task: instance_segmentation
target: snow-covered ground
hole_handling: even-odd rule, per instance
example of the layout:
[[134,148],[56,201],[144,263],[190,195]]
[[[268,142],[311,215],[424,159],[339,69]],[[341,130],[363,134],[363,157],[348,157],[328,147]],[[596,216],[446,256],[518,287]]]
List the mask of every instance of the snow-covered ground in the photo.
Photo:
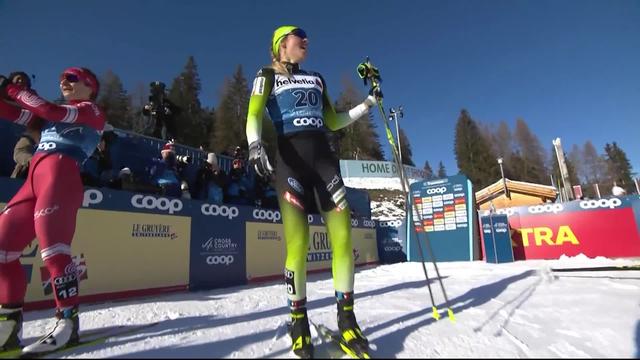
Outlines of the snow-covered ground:
[[[372,190],[395,190],[396,195],[376,199],[372,198],[370,203],[372,218],[376,220],[388,220],[404,218],[405,214],[403,207],[404,203],[403,197],[399,191],[402,190],[400,180],[396,178],[349,177],[342,179],[347,187]],[[416,180],[411,180],[410,183],[412,183]]]
[[[344,184],[348,187],[363,189],[380,189],[397,190],[401,190],[401,183],[399,178],[389,178],[357,177],[344,177],[343,180]],[[410,179],[410,184],[416,181],[416,179]]]
[[401,196],[396,197],[398,198],[392,200],[390,199],[379,201],[371,200],[370,204],[372,216],[373,219],[382,221],[387,220],[400,219],[404,218],[405,214],[404,210],[402,208]]
[[[384,358],[466,357],[526,358],[531,357],[640,357],[640,277],[637,271],[575,272],[551,272],[549,268],[630,264],[632,260],[592,259],[579,256],[550,261],[534,260],[495,265],[478,262],[458,262],[440,263],[439,268],[457,323],[452,323],[445,317],[436,322],[432,317],[427,287],[421,263],[402,263],[357,269],[355,285],[357,317],[365,335],[371,340],[373,357]],[[108,343],[70,350],[57,356],[92,358],[116,357],[125,358],[249,358],[262,357],[273,358],[292,357],[284,323],[288,319],[284,283],[277,282],[190,293],[183,293],[126,301],[82,306],[80,318],[84,330],[116,325],[143,324],[160,320],[159,324],[130,336],[114,339]],[[309,319],[335,329],[336,313],[330,273],[310,275],[308,285]],[[52,323],[50,311],[27,312],[24,331],[27,341],[31,341]],[[323,342],[312,329],[318,357],[337,356],[334,347]],[[437,305],[444,313],[445,307],[438,282],[431,280]],[[435,276],[434,267],[427,265],[430,276]]]

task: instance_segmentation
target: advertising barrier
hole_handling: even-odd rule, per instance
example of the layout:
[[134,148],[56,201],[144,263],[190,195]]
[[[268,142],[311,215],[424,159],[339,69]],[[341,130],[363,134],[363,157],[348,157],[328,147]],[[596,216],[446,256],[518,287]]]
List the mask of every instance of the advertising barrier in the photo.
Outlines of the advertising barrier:
[[[283,276],[285,250],[281,214],[276,210],[241,206],[209,204],[201,201],[180,199],[101,188],[85,188],[82,207],[79,212],[72,248],[72,257],[79,270],[81,302],[92,302],[156,294],[169,291],[200,290],[246,284],[248,280],[257,280]],[[27,308],[34,309],[54,306],[48,271],[41,260],[38,243],[35,239],[24,251],[21,260],[28,277]],[[357,265],[378,263],[375,222],[366,217],[352,218],[353,256]],[[310,271],[331,269],[331,243],[322,218],[318,215],[308,215],[308,222],[310,226],[308,263]],[[0,201],[7,202],[22,184],[22,180],[0,178]]]
[[[479,258],[480,252],[477,236],[474,206],[472,184],[465,175],[456,175],[447,178],[434,180],[414,182],[410,187],[409,201],[412,203],[409,221],[412,227],[407,229],[409,241],[407,247],[408,261],[419,261],[424,258],[426,262],[431,259],[425,243],[425,236],[427,236],[437,261],[453,261],[472,260]],[[421,258],[417,241],[420,241],[423,253]]]
[[[614,197],[598,199],[580,200],[563,203],[550,203],[532,206],[500,209],[497,212],[508,216],[515,259],[556,259],[563,255],[570,256],[581,254],[591,257],[601,256],[608,257],[640,257],[640,240],[638,224],[638,211],[640,207],[637,195],[623,197]],[[487,210],[480,214],[485,215]]]
[[407,261],[406,224],[404,219],[388,219],[390,220],[376,221],[376,235],[378,247],[378,252],[380,263],[387,264]]
[[[183,209],[185,204],[160,197],[146,196],[141,198],[136,194],[116,190],[86,188],[84,193],[83,206],[78,213],[76,229],[72,245],[72,257],[79,270],[81,301],[101,301],[140,295],[148,295],[179,290],[186,290],[189,282],[189,250],[191,235],[191,220]],[[27,308],[40,308],[54,305],[49,274],[40,257],[38,241],[34,240],[23,252],[21,262],[28,278],[28,284],[26,298]],[[6,202],[21,185],[23,180],[1,178],[0,183],[0,200]]]
[[[271,210],[256,213],[253,220],[246,221],[247,261],[246,273],[248,281],[259,281],[269,279],[281,278],[284,268],[286,252],[282,222],[279,211]],[[308,215],[309,226],[309,249],[307,257],[307,270],[316,271],[330,269],[332,257],[331,248],[331,242],[322,219],[319,215]],[[355,264],[360,265],[375,263],[379,261],[376,240],[375,222],[367,218],[353,218],[352,223],[352,241]]]
[[246,284],[245,264],[246,238],[243,225],[250,215],[253,208],[244,206],[222,205],[211,204],[190,200],[194,210],[191,216],[192,220],[192,234],[189,267],[190,271],[189,286],[191,291]]
[[508,216],[501,214],[491,214],[489,215],[480,217],[483,254],[484,261],[491,263],[496,263],[513,262],[514,258],[508,221]]

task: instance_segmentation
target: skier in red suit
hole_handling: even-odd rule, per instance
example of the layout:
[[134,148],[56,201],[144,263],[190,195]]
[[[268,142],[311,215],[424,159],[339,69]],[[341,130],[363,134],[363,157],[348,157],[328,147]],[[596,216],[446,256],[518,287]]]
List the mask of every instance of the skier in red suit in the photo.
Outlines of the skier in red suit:
[[27,285],[26,277],[19,261],[22,252],[37,236],[43,261],[51,276],[51,282],[56,304],[56,323],[54,329],[35,343],[25,347],[22,352],[35,353],[50,351],[78,342],[79,338],[78,298],[79,294],[77,270],[71,256],[71,244],[76,225],[76,217],[83,200],[83,186],[80,175],[80,166],[95,150],[105,125],[104,114],[95,102],[100,87],[96,75],[86,68],[72,67],[61,73],[59,86],[67,104],[59,105],[46,101],[34,92],[19,84],[10,84],[0,80],[0,98],[8,100],[0,100],[0,119],[26,125],[36,117],[45,121],[38,146],[31,163],[26,181],[0,214],[0,350],[19,349],[22,324],[22,311]]

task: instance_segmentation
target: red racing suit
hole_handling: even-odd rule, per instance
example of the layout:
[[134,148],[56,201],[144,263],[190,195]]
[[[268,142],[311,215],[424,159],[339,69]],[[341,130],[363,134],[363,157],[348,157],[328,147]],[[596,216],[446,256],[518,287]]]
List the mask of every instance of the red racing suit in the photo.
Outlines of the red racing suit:
[[37,116],[47,122],[43,128],[40,142],[30,165],[28,176],[25,182],[0,214],[0,305],[21,306],[24,302],[27,284],[26,277],[19,260],[23,250],[36,236],[39,242],[41,256],[51,276],[51,283],[57,307],[62,309],[78,305],[78,273],[71,256],[71,243],[75,232],[77,212],[83,201],[83,186],[80,176],[80,166],[96,148],[105,124],[104,114],[95,103],[88,101],[74,101],[64,105],[57,105],[46,101],[30,90],[25,90],[15,85],[8,85],[7,93],[20,107],[14,106],[0,99],[0,119],[24,125]]

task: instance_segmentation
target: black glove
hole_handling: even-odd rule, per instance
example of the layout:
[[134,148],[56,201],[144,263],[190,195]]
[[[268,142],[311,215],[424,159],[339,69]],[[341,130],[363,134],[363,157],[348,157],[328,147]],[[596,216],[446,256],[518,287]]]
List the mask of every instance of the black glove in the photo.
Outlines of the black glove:
[[0,93],[3,93],[7,85],[10,84],[10,80],[6,77],[2,75],[0,75]]
[[383,94],[380,88],[379,84],[372,86],[369,92],[370,95],[375,97],[377,100],[382,99],[383,99]]
[[272,174],[274,170],[269,161],[265,149],[262,144],[261,140],[256,140],[249,145],[249,164],[251,168],[253,168],[260,177],[268,177]]

